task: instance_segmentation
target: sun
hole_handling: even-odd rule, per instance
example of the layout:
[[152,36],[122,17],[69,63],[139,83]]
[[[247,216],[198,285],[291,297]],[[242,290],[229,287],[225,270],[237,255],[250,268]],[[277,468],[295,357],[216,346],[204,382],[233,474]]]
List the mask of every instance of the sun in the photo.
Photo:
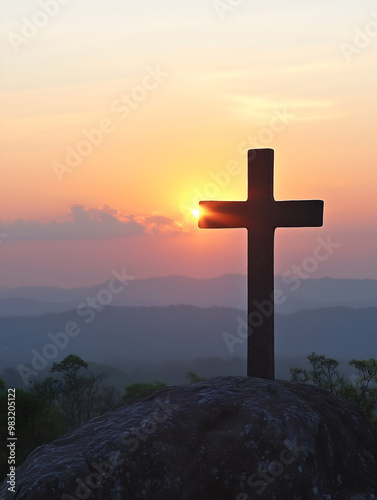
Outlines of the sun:
[[198,219],[200,215],[200,213],[199,209],[196,209],[192,210],[192,215],[196,218]]

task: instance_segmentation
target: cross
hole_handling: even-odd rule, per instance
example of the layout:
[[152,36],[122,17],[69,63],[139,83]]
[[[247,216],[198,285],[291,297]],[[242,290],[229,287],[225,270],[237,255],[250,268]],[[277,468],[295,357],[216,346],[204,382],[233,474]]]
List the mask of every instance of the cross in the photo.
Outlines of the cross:
[[320,200],[290,201],[275,201],[273,193],[273,179],[274,151],[270,149],[253,149],[248,151],[248,196],[246,201],[200,201],[200,215],[198,224],[200,228],[246,228],[248,232],[248,322],[247,375],[261,378],[274,379],[275,373],[274,350],[274,235],[276,227],[318,227],[323,225],[323,214],[324,202]]

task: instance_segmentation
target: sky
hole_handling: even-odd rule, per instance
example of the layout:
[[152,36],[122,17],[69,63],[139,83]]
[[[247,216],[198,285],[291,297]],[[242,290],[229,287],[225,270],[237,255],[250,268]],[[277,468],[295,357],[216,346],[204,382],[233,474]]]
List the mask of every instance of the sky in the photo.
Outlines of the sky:
[[[111,270],[124,268],[137,279],[175,274],[199,278],[246,272],[246,229],[200,230],[192,213],[201,199],[245,200],[247,189],[247,149],[272,148],[275,152],[275,199],[322,199],[326,202],[323,228],[277,229],[275,241],[275,270],[277,274],[301,272],[313,278],[328,276],[336,278],[377,279],[376,187],[377,69],[377,8],[375,2],[365,0],[324,2],[233,0],[21,0],[1,3],[0,128],[0,287],[47,285],[69,287],[98,284],[111,278]],[[320,244],[329,250],[326,259],[314,261]]]

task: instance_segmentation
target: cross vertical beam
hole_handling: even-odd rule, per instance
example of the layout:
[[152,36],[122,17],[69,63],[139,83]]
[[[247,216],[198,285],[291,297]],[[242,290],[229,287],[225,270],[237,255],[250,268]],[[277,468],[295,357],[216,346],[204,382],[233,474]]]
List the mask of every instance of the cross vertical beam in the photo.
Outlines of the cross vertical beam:
[[238,228],[243,227],[248,230],[248,323],[247,375],[274,380],[275,373],[274,348],[274,235],[276,227],[317,227],[323,225],[323,200],[295,201],[275,201],[273,193],[273,179],[274,151],[269,149],[248,150],[248,197],[246,201],[200,201],[201,214],[198,222],[200,228]]
[[[247,303],[248,307],[248,314],[247,375],[262,378],[275,379],[274,317],[273,303],[274,283],[274,236],[275,228],[271,223],[267,207],[274,202],[273,189],[273,172],[274,150],[268,149],[263,152],[252,150],[248,151],[248,201],[252,199],[256,206],[250,216],[260,218],[265,223],[254,223],[252,227],[248,226],[248,235],[247,239],[248,251],[248,275],[247,279],[248,291]],[[264,310],[264,314],[258,309],[258,305]]]

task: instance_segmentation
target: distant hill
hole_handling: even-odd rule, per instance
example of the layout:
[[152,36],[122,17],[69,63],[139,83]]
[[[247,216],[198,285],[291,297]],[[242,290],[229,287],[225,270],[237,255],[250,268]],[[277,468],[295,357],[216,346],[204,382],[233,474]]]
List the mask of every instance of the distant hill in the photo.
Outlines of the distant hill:
[[66,311],[74,308],[76,304],[74,302],[68,303],[49,303],[38,300],[20,297],[20,298],[11,297],[0,300],[0,316],[38,316],[53,312],[57,313]]
[[[113,297],[111,306],[151,306],[190,305],[200,307],[228,307],[246,310],[246,275],[232,274],[210,279],[196,279],[179,276],[173,276],[130,281],[124,291]],[[285,302],[275,307],[276,311],[286,314],[305,309],[314,309],[343,306],[354,308],[365,307],[377,307],[377,280],[351,280],[326,278],[301,280],[276,276],[275,287],[281,290]],[[107,288],[107,283],[89,287],[66,289],[54,287],[24,287],[12,289],[0,288],[0,316],[8,316],[39,315],[51,312],[59,312],[72,310],[89,297],[96,297],[99,291]]]
[[[34,317],[0,318],[1,341],[0,354],[0,370],[31,362],[31,349],[41,352],[45,345],[52,342],[47,334],[62,332],[68,322],[76,322],[82,331],[78,336],[69,339],[68,345],[50,360],[50,365],[71,353],[77,354],[86,360],[125,367],[139,359],[145,362],[160,362],[166,360],[187,361],[205,357],[217,357],[227,359],[246,356],[246,341],[237,342],[233,353],[229,351],[223,337],[225,331],[235,336],[240,317],[245,317],[245,312],[232,308],[199,308],[192,306],[146,307],[108,307],[98,313],[90,324],[85,324],[85,317],[80,317],[73,311]],[[301,311],[288,315],[276,314],[276,356],[305,356],[313,351],[340,359],[376,357],[377,353],[377,308],[364,308],[356,309],[340,307]]]

